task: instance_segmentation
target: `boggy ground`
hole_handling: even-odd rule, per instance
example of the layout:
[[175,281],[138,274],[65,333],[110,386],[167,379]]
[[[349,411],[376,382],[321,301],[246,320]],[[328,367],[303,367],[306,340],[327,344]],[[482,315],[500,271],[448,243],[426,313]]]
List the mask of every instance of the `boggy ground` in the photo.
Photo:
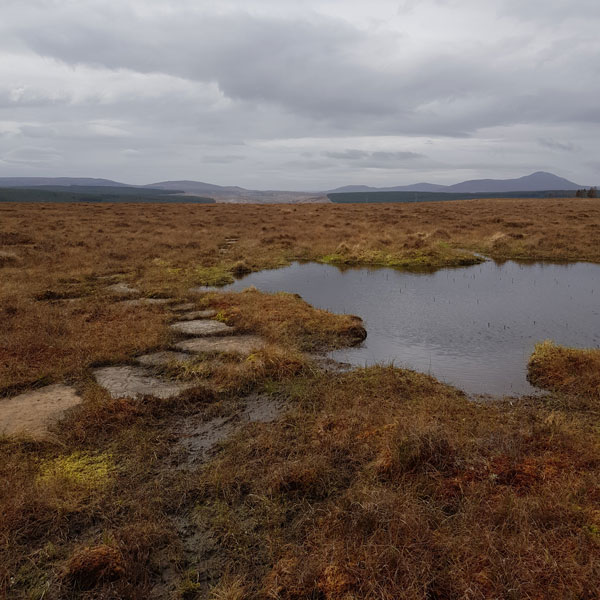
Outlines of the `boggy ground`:
[[[600,201],[570,200],[493,200],[414,205],[194,206],[0,205],[0,395],[8,397],[48,383],[72,383],[84,401],[54,427],[52,440],[1,439],[0,449],[0,593],[10,598],[595,598],[599,596],[600,488],[595,355],[573,360],[573,351],[536,351],[530,377],[554,391],[546,398],[484,404],[469,402],[462,393],[419,373],[382,367],[340,373],[326,371],[305,352],[348,344],[360,337],[359,321],[315,310],[291,295],[189,293],[189,287],[228,281],[234,273],[280,265],[297,258],[349,263],[402,264],[419,269],[475,261],[469,250],[503,258],[599,260]],[[127,303],[127,286],[138,288],[144,297],[162,297],[192,304],[194,310],[215,309],[217,320],[266,339],[269,345],[247,357],[214,353],[182,365],[168,364],[158,372],[185,382],[210,382],[168,400],[112,398],[91,379],[93,367],[131,362],[136,355],[166,348],[177,338],[167,325],[175,318],[165,304]],[[256,398],[283,411],[278,419],[248,418]],[[222,433],[206,445],[206,425]],[[202,445],[202,460],[193,453]]]

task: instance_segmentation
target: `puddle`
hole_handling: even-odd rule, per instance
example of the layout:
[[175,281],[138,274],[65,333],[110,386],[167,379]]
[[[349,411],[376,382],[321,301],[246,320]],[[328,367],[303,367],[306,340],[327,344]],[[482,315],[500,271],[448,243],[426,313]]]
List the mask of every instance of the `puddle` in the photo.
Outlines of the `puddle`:
[[265,292],[285,291],[299,294],[312,305],[339,313],[351,313],[362,317],[369,336],[360,347],[331,353],[330,358],[358,366],[380,363],[390,363],[428,373],[471,394],[514,395],[536,393],[526,380],[526,363],[536,342],[551,339],[560,344],[578,347],[600,347],[600,265],[587,263],[557,264],[542,263],[524,264],[509,261],[501,264],[489,261],[476,266],[419,274],[390,269],[355,268],[342,270],[329,265],[295,263],[288,267],[251,274],[222,289],[238,291],[252,285]]

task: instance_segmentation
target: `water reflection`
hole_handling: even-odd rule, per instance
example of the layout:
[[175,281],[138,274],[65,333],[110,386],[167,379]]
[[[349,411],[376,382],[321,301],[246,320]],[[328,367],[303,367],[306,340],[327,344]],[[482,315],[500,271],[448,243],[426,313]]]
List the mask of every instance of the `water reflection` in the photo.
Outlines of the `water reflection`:
[[389,269],[358,268],[341,270],[329,265],[295,263],[289,267],[252,274],[225,288],[239,291],[251,285],[268,292],[285,291],[299,294],[312,305],[335,312],[356,314],[363,317],[369,337],[360,347],[331,353],[333,358],[357,365],[391,363],[429,373],[470,393],[498,395],[532,393],[533,389],[526,381],[526,362],[536,342],[546,339],[578,347],[600,347],[600,265],[586,263],[562,264],[505,262],[501,264],[490,261],[473,267],[440,270],[434,273],[412,273]]

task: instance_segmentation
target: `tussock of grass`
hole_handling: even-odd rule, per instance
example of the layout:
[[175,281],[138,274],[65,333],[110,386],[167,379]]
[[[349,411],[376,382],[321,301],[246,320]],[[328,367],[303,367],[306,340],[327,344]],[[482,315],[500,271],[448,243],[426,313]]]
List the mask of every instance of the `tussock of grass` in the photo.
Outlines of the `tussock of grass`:
[[370,249],[360,245],[352,247],[345,243],[340,244],[334,253],[320,257],[319,261],[329,264],[355,266],[361,265],[422,270],[434,269],[443,267],[464,266],[477,264],[485,260],[469,252],[454,250],[445,243],[434,243],[427,246],[424,241],[418,249],[408,247],[399,253],[388,253],[384,251]]
[[370,368],[336,378],[323,378],[290,390],[297,407],[283,422],[231,441],[222,456],[208,467],[202,478],[202,520],[209,524],[235,574],[247,583],[247,598],[396,598],[529,597],[562,598],[577,590],[579,595],[593,597],[597,589],[599,540],[593,532],[599,519],[591,495],[599,464],[593,457],[599,448],[592,426],[570,418],[560,420],[537,409],[477,405],[426,376],[391,368]]
[[557,345],[550,341],[546,341],[536,345],[535,349],[530,358],[528,366],[528,378],[533,385],[552,391],[578,395],[588,398],[595,401],[600,401],[600,349],[582,349],[570,348]]
[[235,326],[238,331],[257,333],[276,344],[295,347],[306,351],[347,346],[358,343],[367,336],[360,318],[350,315],[337,315],[325,310],[315,309],[297,295],[285,293],[266,294],[250,288],[240,294],[226,293],[213,295],[210,301],[212,307],[218,310],[218,319]]

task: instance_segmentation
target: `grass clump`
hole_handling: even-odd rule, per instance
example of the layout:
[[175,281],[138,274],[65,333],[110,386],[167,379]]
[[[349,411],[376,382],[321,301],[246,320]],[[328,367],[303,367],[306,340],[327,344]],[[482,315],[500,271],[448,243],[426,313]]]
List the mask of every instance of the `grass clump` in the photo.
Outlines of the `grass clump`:
[[211,300],[211,304],[218,312],[218,319],[236,327],[239,332],[253,332],[261,335],[275,344],[282,346],[290,346],[306,351],[347,346],[361,342],[367,336],[360,317],[349,315],[340,315],[324,310],[314,308],[297,295],[286,293],[266,294],[250,288],[239,294],[229,293],[214,295]]
[[443,267],[466,266],[481,263],[484,259],[469,252],[454,250],[445,242],[429,241],[424,238],[418,237],[414,239],[422,243],[406,243],[402,251],[394,253],[380,250],[376,250],[360,245],[350,246],[345,243],[341,243],[334,253],[324,255],[319,258],[319,262],[336,265],[388,267],[415,270],[429,270]]
[[551,341],[545,341],[536,345],[528,364],[528,379],[532,384],[544,389],[585,397],[597,402],[600,401],[600,349],[579,349],[560,346]]
[[583,598],[597,594],[599,543],[594,533],[598,517],[595,505],[598,443],[594,425],[565,414],[562,419],[537,407],[473,404],[456,391],[424,375],[398,369],[374,367],[335,377],[325,376],[288,389],[295,407],[282,421],[248,436],[236,436],[202,475],[201,485],[205,519],[234,575],[247,583],[246,598],[400,598],[528,597],[563,598],[575,591]]

